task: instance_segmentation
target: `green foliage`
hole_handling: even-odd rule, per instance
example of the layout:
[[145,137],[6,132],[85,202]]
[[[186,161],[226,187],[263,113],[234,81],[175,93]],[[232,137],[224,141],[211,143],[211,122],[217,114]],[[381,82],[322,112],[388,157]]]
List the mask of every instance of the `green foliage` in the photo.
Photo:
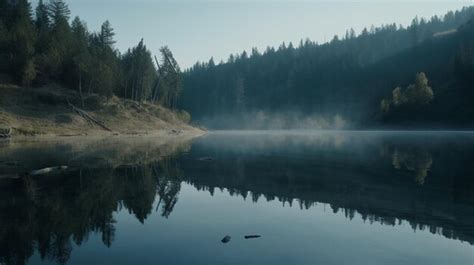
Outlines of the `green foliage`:
[[406,101],[404,95],[402,93],[402,88],[400,87],[396,87],[392,92],[392,101],[396,107],[402,104]]
[[142,39],[137,46],[129,50],[122,56],[121,63],[124,74],[124,86],[122,91],[117,91],[117,93],[125,98],[129,98],[134,100],[141,101],[145,99],[151,99],[154,86],[156,82],[156,70],[152,60],[151,53],[144,44],[143,39]]
[[388,113],[390,110],[390,100],[384,99],[382,99],[380,106],[380,108],[383,114],[384,113]]
[[9,72],[18,82],[22,82],[24,73],[25,70],[34,53],[34,45],[36,36],[33,24],[30,4],[25,0],[21,0],[15,5],[6,6],[8,10],[4,21],[5,25],[3,31],[8,31],[8,35],[4,40],[3,48],[5,53],[9,55],[6,62]]
[[71,13],[67,4],[62,0],[50,0],[47,6],[47,9],[49,17],[50,17],[54,27],[67,22],[69,20],[70,14]]
[[29,60],[26,64],[24,69],[22,78],[22,82],[24,86],[29,87],[32,81],[35,79],[36,75],[36,67],[33,61],[31,60]]
[[116,43],[114,39],[113,38],[115,35],[111,26],[110,22],[107,20],[102,24],[100,33],[99,37],[102,45],[111,47]]
[[172,53],[169,48],[165,46],[160,49],[161,57],[162,55],[161,65],[159,69],[159,76],[157,85],[155,93],[160,100],[159,100],[162,105],[166,107],[174,109],[177,105],[177,101],[182,91],[181,71],[178,64],[174,58]]
[[433,90],[431,88],[428,84],[428,80],[423,72],[416,74],[415,85],[409,85],[404,93],[404,103],[411,104],[428,104],[433,100],[434,96]]
[[411,84],[404,90],[400,87],[396,87],[392,92],[392,98],[388,100],[386,99],[382,99],[380,106],[382,113],[388,113],[392,104],[396,107],[404,105],[426,105],[430,103],[434,98],[434,94],[432,88],[429,86],[427,76],[422,72],[415,75],[415,84]]
[[185,123],[189,123],[191,120],[191,115],[187,112],[183,110],[181,110],[176,113],[179,120],[180,120]]
[[37,28],[40,32],[44,32],[48,31],[50,24],[50,18],[48,12],[48,8],[46,4],[44,4],[43,0],[40,0],[36,8],[36,19],[35,24]]
[[8,47],[9,43],[9,32],[6,27],[2,20],[0,18],[0,72],[4,72],[8,71],[9,63]]
[[85,23],[79,17],[75,17],[70,24],[69,20],[71,12],[65,1],[61,0],[50,0],[46,3],[40,0],[36,8],[36,16],[33,22],[30,4],[25,0],[14,1],[0,0],[0,74],[8,74],[16,78],[18,83],[27,86],[34,84],[40,85],[55,82],[61,83],[80,92],[81,98],[83,93],[88,94],[95,93],[111,98],[114,94],[135,100],[150,100],[154,102],[161,102],[169,106],[175,106],[181,88],[179,67],[170,50],[166,47],[160,51],[163,57],[162,64],[161,79],[157,79],[157,73],[151,53],[146,47],[143,40],[135,47],[129,50],[123,56],[112,46],[116,43],[114,29],[109,21],[104,21],[98,33],[90,33]]

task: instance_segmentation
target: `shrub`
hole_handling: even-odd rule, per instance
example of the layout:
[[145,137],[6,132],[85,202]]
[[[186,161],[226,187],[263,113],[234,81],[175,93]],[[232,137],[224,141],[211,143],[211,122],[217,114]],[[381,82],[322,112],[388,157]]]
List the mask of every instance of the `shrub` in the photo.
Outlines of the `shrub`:
[[178,119],[185,123],[189,123],[191,120],[191,115],[187,112],[183,110],[181,110],[177,112],[177,115]]

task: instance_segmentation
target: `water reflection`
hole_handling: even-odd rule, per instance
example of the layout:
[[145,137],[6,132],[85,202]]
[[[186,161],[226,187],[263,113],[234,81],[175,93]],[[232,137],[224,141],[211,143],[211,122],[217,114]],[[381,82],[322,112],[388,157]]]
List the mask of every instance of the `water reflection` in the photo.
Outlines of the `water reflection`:
[[[105,142],[80,143],[63,143],[48,145],[40,143],[21,144],[18,148],[10,146],[2,150],[2,164],[0,168],[4,171],[0,192],[0,262],[8,264],[26,264],[36,249],[44,259],[64,264],[69,260],[73,243],[80,245],[86,242],[90,233],[100,233],[104,245],[111,247],[115,232],[113,213],[122,209],[127,210],[143,223],[153,211],[153,204],[156,195],[161,199],[157,206],[161,208],[161,216],[168,217],[177,201],[177,195],[180,189],[180,173],[173,155],[189,149],[189,142],[158,144],[138,142]],[[72,170],[60,175],[13,178],[15,173],[21,176],[23,172],[43,166],[68,163]],[[9,164],[7,160],[16,162]]]
[[[100,234],[104,246],[113,247],[116,223],[114,212],[127,211],[143,224],[155,211],[164,218],[169,218],[177,204],[183,182],[199,190],[208,192],[212,195],[225,189],[232,196],[238,196],[256,202],[276,200],[289,205],[297,204],[302,209],[309,209],[319,203],[327,204],[334,213],[342,211],[349,221],[358,215],[368,223],[376,222],[392,226],[407,222],[416,230],[426,230],[450,238],[474,243],[474,182],[474,168],[467,162],[474,158],[474,138],[442,135],[407,135],[341,133],[309,134],[303,132],[294,134],[212,134],[191,144],[188,140],[172,142],[146,141],[107,141],[51,143],[10,144],[0,149],[0,263],[25,265],[36,250],[46,260],[67,264],[74,246],[85,244],[91,234]],[[24,176],[24,172],[47,166],[69,164],[70,170],[62,174],[37,177]]]
[[431,155],[427,152],[416,152],[412,153],[408,152],[400,152],[399,150],[395,150],[392,156],[392,163],[395,168],[400,170],[400,169],[404,168],[407,170],[414,172],[415,180],[418,184],[423,185],[433,162]]

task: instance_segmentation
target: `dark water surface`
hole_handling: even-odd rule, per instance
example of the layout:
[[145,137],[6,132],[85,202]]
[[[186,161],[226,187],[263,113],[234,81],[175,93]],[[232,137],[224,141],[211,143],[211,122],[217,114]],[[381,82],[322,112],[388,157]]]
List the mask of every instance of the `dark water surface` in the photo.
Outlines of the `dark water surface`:
[[[193,141],[179,140],[165,142],[152,139],[71,140],[58,142],[0,143],[0,264],[365,264],[474,264],[474,132],[312,132],[306,131],[276,132],[215,132]],[[24,173],[37,169],[67,164],[68,170],[47,175],[29,176]],[[228,234],[232,239],[225,244],[220,241]],[[254,239],[245,239],[244,235],[262,235]]]

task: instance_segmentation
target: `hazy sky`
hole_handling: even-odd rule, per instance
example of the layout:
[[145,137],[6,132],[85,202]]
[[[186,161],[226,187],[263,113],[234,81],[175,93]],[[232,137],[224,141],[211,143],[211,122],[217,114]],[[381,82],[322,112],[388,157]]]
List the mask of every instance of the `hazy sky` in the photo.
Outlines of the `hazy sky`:
[[[154,53],[158,53],[159,46],[168,45],[183,68],[189,67],[197,61],[208,61],[211,56],[218,62],[222,59],[226,60],[230,54],[257,47],[262,52],[266,46],[277,46],[284,41],[296,44],[302,39],[308,38],[318,42],[329,41],[335,34],[343,35],[347,29],[353,27],[358,34],[364,27],[377,26],[394,22],[398,24],[408,25],[415,16],[430,17],[436,14],[441,15],[450,10],[455,10],[474,3],[470,0],[430,1],[395,1],[379,0],[351,1],[328,1],[316,0],[298,1],[294,0],[280,1],[261,0],[257,1],[243,0],[239,1],[231,0],[212,1],[200,0],[176,0],[172,1],[154,0],[68,0],[73,17],[77,15],[86,21],[90,30],[98,30],[102,22],[108,19],[115,29],[117,42],[116,47],[122,51],[137,44],[143,36],[147,47]],[[37,0],[32,2],[35,7]]]

